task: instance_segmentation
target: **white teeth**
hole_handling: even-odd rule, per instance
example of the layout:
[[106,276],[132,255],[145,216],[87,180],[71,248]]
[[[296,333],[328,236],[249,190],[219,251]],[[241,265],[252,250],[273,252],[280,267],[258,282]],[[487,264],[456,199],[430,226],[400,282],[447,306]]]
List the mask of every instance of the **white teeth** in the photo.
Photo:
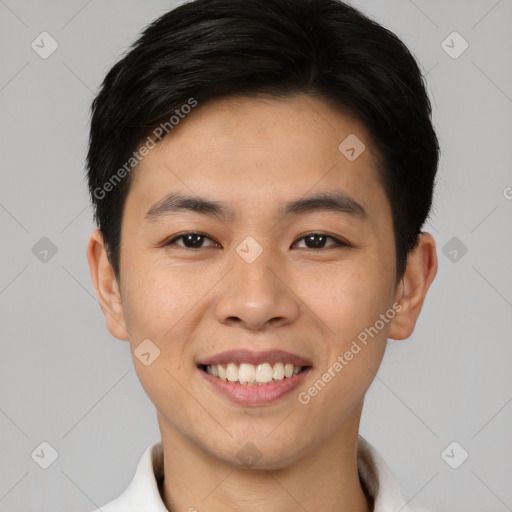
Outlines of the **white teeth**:
[[238,379],[241,384],[251,384],[255,381],[256,372],[254,366],[251,364],[242,363],[239,368],[238,373]]
[[285,378],[289,378],[300,373],[303,367],[294,365],[290,363],[285,364],[280,362],[276,363],[273,366],[267,362],[256,366],[248,363],[241,363],[239,366],[234,363],[210,365],[206,365],[206,372],[211,375],[230,382],[236,382],[246,385],[253,384],[264,385],[271,382],[283,380]]
[[271,381],[272,381],[273,376],[272,367],[269,363],[264,363],[259,365],[258,365],[256,373],[256,382],[261,383],[267,383]]
[[285,377],[289,378],[290,377],[293,375],[293,365],[291,364],[286,364],[284,368],[284,373]]
[[276,363],[273,368],[273,379],[276,380],[282,380],[284,377],[284,365],[281,363]]
[[226,376],[228,381],[233,382],[237,381],[238,379],[238,366],[233,363],[228,363],[227,367]]

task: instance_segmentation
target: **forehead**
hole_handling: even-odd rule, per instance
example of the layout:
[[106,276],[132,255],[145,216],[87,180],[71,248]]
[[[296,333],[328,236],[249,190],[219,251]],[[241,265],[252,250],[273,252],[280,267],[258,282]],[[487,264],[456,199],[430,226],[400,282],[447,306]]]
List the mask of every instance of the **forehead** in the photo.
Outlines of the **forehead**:
[[275,202],[275,214],[282,213],[282,200],[332,190],[343,191],[360,204],[370,216],[378,209],[387,208],[387,199],[381,186],[377,166],[377,156],[364,126],[353,117],[341,112],[321,99],[300,95],[285,99],[226,98],[199,105],[168,134],[139,164],[134,173],[130,194],[147,208],[141,215],[171,192],[182,192],[189,196],[206,196],[229,205],[229,210],[235,214],[248,209],[268,215]]

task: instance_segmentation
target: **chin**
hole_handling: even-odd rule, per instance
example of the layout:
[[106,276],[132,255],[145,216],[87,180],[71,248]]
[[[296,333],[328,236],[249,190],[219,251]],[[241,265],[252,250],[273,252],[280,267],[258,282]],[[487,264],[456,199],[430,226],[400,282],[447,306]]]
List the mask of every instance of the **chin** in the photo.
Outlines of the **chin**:
[[246,429],[242,435],[238,436],[234,435],[225,441],[227,446],[208,447],[212,456],[226,464],[239,468],[266,470],[285,468],[300,458],[305,447],[300,444],[297,440],[293,441],[293,436],[274,435],[265,436],[260,429],[252,435]]

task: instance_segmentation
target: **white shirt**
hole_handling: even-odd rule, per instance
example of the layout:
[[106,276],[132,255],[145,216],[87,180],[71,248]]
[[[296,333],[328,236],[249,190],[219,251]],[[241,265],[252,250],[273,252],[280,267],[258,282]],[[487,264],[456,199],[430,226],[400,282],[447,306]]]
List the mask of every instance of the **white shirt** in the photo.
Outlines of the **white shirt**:
[[[142,455],[133,478],[127,489],[118,498],[91,512],[169,512],[162,500],[159,489],[159,484],[163,479],[163,449],[161,440],[149,446]],[[431,512],[401,494],[398,484],[390,469],[375,448],[359,434],[357,458],[358,469],[360,478],[367,491],[374,499],[374,512]]]

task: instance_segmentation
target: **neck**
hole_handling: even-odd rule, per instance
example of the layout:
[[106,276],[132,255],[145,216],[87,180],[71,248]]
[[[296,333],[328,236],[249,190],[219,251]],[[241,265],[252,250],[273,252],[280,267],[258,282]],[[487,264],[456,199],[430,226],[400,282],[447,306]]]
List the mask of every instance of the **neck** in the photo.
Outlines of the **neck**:
[[371,512],[373,508],[372,498],[367,498],[358,474],[357,463],[357,447],[359,420],[359,415],[354,422],[346,422],[334,436],[318,444],[292,462],[275,469],[267,469],[242,467],[227,463],[202,449],[194,442],[173,429],[165,428],[159,417],[164,453],[164,480],[161,492],[165,506],[171,512],[193,511],[224,512],[251,512],[264,509],[268,512],[288,512],[292,510],[321,510],[325,512]]

